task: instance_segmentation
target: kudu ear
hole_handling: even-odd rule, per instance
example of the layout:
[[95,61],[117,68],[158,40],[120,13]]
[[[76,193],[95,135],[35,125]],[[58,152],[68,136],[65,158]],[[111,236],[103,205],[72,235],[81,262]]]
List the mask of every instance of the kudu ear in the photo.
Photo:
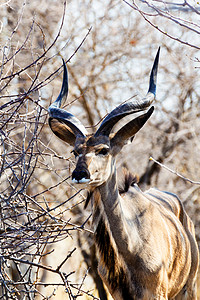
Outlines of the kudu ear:
[[75,135],[69,127],[60,120],[53,118],[49,118],[49,125],[54,134],[58,137],[72,146],[74,146],[76,137]]
[[153,105],[147,112],[134,119],[125,125],[118,131],[117,131],[111,139],[110,141],[113,154],[114,155],[116,155],[128,141],[132,141],[132,140],[137,132],[140,130],[150,117],[154,110],[154,109]]
[[85,128],[82,124],[75,116],[61,108],[61,107],[64,103],[67,97],[68,91],[68,79],[67,68],[65,63],[63,59],[63,67],[64,71],[63,76],[63,81],[61,91],[57,99],[50,106],[48,110],[49,114],[49,125],[54,134],[69,144],[73,146],[74,146],[76,138],[78,135],[84,137],[87,133],[86,129]]

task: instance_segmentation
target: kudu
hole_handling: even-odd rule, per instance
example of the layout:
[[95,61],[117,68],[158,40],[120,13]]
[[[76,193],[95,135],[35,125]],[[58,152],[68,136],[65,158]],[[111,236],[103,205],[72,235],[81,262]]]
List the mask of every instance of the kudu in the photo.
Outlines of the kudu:
[[115,157],[126,143],[139,131],[149,118],[154,110],[153,106],[146,112],[134,118],[116,132],[112,132],[114,126],[124,117],[147,109],[155,98],[157,73],[159,54],[158,50],[150,76],[149,90],[146,97],[138,102],[127,102],[115,108],[112,112],[108,114],[94,134],[88,134],[84,126],[75,116],[60,108],[68,94],[68,79],[67,70],[64,60],[63,65],[64,71],[62,88],[57,100],[49,108],[49,124],[52,131],[61,139],[74,147],[73,152],[76,158],[76,167],[72,174],[72,181],[78,184],[84,184],[92,196],[93,210],[93,218],[95,242],[99,253],[99,273],[114,299],[122,299],[126,300],[133,299],[174,299],[178,300],[191,299],[197,299],[196,292],[196,281],[198,266],[198,251],[193,224],[183,207],[181,202],[176,195],[152,188],[146,192],[142,192],[134,181],[130,174],[126,173],[126,189],[120,193],[117,183]]

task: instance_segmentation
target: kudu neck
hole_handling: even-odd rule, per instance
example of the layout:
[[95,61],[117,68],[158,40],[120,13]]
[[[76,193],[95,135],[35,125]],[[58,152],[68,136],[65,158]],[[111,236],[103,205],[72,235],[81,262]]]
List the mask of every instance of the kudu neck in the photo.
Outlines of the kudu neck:
[[103,201],[104,207],[105,205],[111,207],[114,205],[119,196],[118,185],[117,186],[117,181],[116,164],[114,160],[112,163],[110,174],[106,182],[103,183],[103,184],[96,188],[96,192],[100,194],[101,198],[102,203]]
[[[106,231],[113,240],[113,246],[116,252],[125,255],[129,255],[131,250],[138,251],[139,239],[136,229],[136,225],[134,228],[134,224],[130,225],[126,216],[126,204],[119,194],[117,182],[117,178],[115,164],[113,164],[112,171],[107,181],[103,184],[95,189],[93,195],[93,222],[95,234],[96,235],[100,234],[98,233],[99,224],[105,224]],[[131,235],[133,237],[130,239]]]

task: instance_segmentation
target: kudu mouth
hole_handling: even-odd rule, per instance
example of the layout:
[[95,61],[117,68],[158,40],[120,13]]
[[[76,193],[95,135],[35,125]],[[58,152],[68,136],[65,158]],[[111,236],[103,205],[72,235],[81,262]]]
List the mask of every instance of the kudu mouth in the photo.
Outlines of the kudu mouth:
[[87,179],[87,174],[86,170],[82,170],[80,171],[74,170],[72,174],[72,183],[80,184],[81,183],[89,183],[91,181],[89,177]]

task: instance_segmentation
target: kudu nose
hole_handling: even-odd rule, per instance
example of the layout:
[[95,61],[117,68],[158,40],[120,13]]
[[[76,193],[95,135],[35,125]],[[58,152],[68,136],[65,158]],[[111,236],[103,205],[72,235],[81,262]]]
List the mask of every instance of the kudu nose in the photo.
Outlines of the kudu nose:
[[81,169],[77,168],[73,171],[72,176],[72,180],[75,182],[79,183],[88,182],[90,178],[90,175],[88,170],[84,168],[85,169]]

